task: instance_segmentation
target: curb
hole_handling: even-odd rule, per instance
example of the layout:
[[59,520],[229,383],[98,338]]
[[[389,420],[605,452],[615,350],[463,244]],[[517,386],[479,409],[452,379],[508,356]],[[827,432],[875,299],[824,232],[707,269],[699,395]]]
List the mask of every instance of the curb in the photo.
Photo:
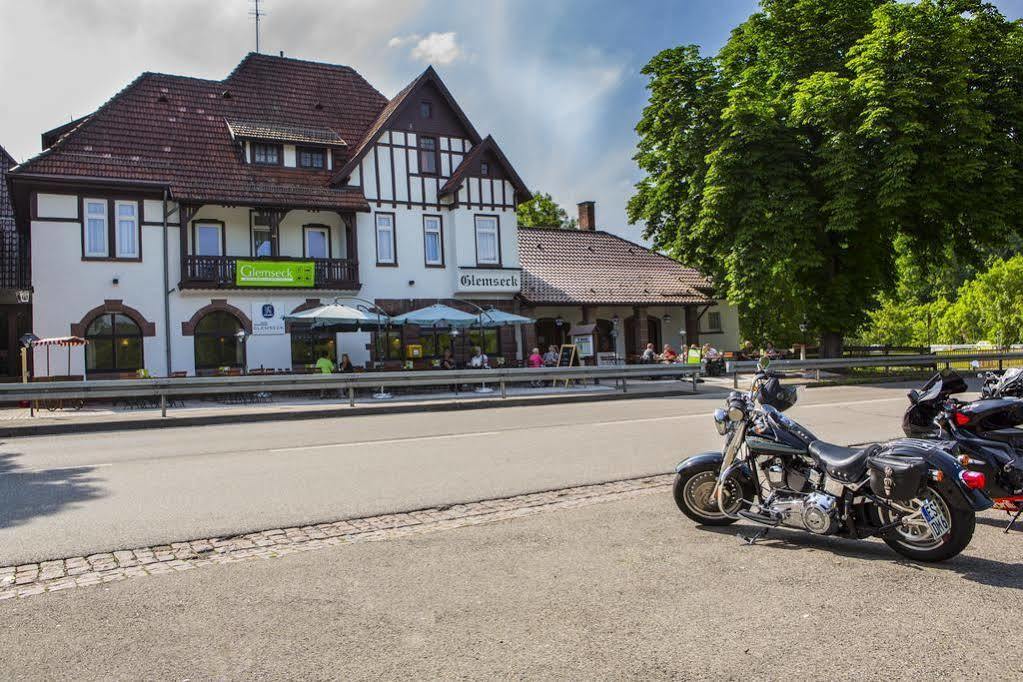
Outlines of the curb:
[[54,423],[0,427],[0,438],[129,431],[145,429],[252,423],[276,421],[292,421],[353,416],[405,414],[415,412],[441,412],[495,408],[579,403],[699,395],[690,389],[680,388],[655,392],[564,395],[456,400],[446,402],[422,404],[406,403],[393,405],[344,407],[301,411],[271,411],[241,414],[224,414],[177,417],[172,416],[110,421]]

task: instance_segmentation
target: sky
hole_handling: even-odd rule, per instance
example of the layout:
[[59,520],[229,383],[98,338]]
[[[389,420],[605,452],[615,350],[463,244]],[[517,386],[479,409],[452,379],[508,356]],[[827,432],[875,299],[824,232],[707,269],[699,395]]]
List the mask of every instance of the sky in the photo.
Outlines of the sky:
[[[640,242],[642,228],[626,224],[625,205],[641,175],[632,160],[637,140],[634,129],[647,99],[641,67],[660,50],[690,42],[713,54],[727,41],[730,30],[757,9],[755,0],[578,0],[261,0],[261,52],[352,66],[389,98],[432,63],[481,135],[492,134],[531,190],[549,192],[574,217],[578,201],[595,200],[598,226]],[[0,143],[20,162],[39,152],[39,133],[92,111],[140,73],[146,70],[220,80],[256,45],[250,0],[0,0]],[[995,3],[1011,19],[1023,15],[1023,0],[1004,0]]]

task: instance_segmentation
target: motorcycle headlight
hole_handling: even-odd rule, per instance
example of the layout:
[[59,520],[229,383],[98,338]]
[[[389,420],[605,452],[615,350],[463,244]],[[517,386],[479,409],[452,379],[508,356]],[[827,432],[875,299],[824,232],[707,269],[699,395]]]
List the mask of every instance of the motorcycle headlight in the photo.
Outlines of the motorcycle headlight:
[[715,410],[714,415],[714,420],[717,431],[721,435],[726,435],[728,428],[728,418],[725,410],[720,408]]
[[745,417],[745,413],[743,409],[738,405],[733,403],[729,408],[727,414],[728,419],[732,421],[742,421]]

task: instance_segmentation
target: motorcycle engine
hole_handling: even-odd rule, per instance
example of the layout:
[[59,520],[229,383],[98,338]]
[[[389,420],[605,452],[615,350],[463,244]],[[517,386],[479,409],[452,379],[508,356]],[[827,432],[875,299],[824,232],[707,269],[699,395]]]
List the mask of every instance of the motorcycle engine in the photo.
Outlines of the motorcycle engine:
[[804,498],[803,509],[801,519],[805,528],[811,532],[819,534],[831,534],[838,528],[837,509],[837,500],[834,496],[823,493],[813,493]]
[[816,534],[828,535],[836,532],[839,527],[839,521],[837,513],[838,506],[836,497],[822,492],[815,492],[804,496],[773,500],[767,508],[780,518],[781,523],[788,526],[807,530]]

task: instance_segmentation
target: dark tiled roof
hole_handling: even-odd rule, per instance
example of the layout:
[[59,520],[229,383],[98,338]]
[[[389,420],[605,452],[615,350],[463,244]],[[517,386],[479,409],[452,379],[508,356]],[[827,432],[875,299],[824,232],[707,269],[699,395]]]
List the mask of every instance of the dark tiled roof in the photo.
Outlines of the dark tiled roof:
[[639,305],[712,303],[710,282],[699,272],[644,247],[603,231],[543,228],[519,228],[518,233],[519,256],[522,269],[522,298],[533,304]]
[[270,141],[312,144],[330,146],[343,146],[347,144],[335,131],[328,129],[312,128],[266,123],[227,120],[226,122],[232,134],[237,138],[245,138]]
[[[252,203],[275,206],[368,209],[360,190],[329,188],[330,172],[246,164],[228,129],[226,120],[253,121],[272,126],[334,131],[342,140],[361,140],[387,104],[387,99],[348,67],[250,53],[226,79],[219,81],[149,73],[140,76],[81,123],[63,132],[52,147],[18,167],[12,175],[54,175],[88,178],[103,178],[169,185],[173,198],[189,201]],[[341,151],[340,164],[348,157]]]

